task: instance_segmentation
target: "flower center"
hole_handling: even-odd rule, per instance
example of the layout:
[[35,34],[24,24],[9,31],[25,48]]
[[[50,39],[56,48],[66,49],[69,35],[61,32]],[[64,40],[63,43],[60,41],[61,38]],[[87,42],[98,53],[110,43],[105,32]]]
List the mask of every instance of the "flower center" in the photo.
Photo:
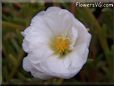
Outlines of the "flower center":
[[70,41],[68,37],[58,36],[54,38],[53,41],[52,46],[56,54],[64,55],[70,51],[70,47],[69,49],[70,45]]

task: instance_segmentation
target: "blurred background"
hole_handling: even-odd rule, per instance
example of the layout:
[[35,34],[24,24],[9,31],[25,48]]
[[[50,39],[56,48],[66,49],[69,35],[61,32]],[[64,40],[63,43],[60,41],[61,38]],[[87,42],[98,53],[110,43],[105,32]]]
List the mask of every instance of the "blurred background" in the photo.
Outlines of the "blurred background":
[[[37,84],[46,85],[55,84],[59,85],[66,84],[72,84],[101,83],[113,83],[114,81],[114,63],[113,65],[114,57],[114,26],[113,28],[114,20],[114,9],[112,8],[97,8],[99,7],[93,8],[84,8],[76,7],[75,3],[58,3],[52,2],[48,3],[44,2],[40,3],[36,3],[30,2],[32,3],[2,3],[2,83],[3,85],[10,84],[14,84],[18,85],[23,84]],[[47,80],[41,80],[33,78],[30,73],[27,72],[23,70],[22,65],[22,61],[23,59],[27,54],[23,51],[22,46],[22,42],[23,38],[21,34],[21,30],[22,31],[27,27],[28,27],[33,16],[34,16],[39,12],[46,9],[51,6],[58,6],[66,9],[73,13],[75,17],[79,19],[89,30],[89,31],[92,35],[92,38],[91,43],[89,49],[90,50],[87,63],[84,66],[78,74],[74,77],[70,79],[65,79],[55,78]]]

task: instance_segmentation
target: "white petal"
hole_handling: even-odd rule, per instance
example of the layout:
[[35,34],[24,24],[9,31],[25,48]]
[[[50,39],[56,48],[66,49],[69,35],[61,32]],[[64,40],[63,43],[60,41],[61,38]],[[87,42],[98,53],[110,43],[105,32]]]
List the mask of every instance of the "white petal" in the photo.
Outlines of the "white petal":
[[43,79],[47,79],[52,77],[48,74],[45,73],[47,72],[43,72],[43,71],[40,66],[41,66],[39,62],[37,62],[39,60],[36,59],[36,62],[33,62],[34,60],[34,56],[30,54],[28,56],[23,59],[23,66],[24,70],[28,71],[26,72],[31,72],[32,75],[36,78]]
[[52,76],[53,72],[51,72],[47,65],[45,61],[47,60],[43,61],[40,63],[34,63],[32,64],[34,68],[46,74],[47,75]]
[[29,42],[27,41],[25,40],[27,39],[24,39],[22,45],[23,48],[25,52],[29,52],[30,50],[29,46]]
[[25,57],[23,60],[23,66],[24,70],[28,71],[27,72],[31,71],[32,66],[30,61],[29,61],[28,57]]
[[68,32],[69,32],[69,31],[71,28],[72,24],[72,20],[71,13],[69,13],[69,12],[65,10],[62,10],[58,13],[51,13],[44,16],[44,19],[47,24],[53,32],[53,33],[58,34],[64,34]]
[[75,50],[70,53],[67,55],[66,56],[64,60],[64,65],[66,68],[66,70],[67,68],[70,74],[70,76],[66,78],[70,78],[76,75],[81,69],[85,63],[87,59],[88,54],[88,50],[86,47],[85,51],[81,51],[84,52],[80,54],[82,55],[78,54],[81,52],[78,52]]
[[39,26],[39,28],[34,26],[32,26],[26,29],[23,33],[23,34],[25,37],[23,41],[22,47],[23,46],[25,52],[29,52],[33,50],[31,49],[35,49],[38,44],[39,46],[39,42],[41,44],[42,43],[43,44],[47,44],[47,46],[49,42],[51,37],[52,37],[52,34],[50,30],[46,29],[46,26],[45,28],[42,24],[42,26]]
[[[74,23],[76,23],[74,25],[77,30],[79,34],[78,33],[78,37],[75,44],[75,51],[78,53],[79,57],[80,55],[83,60],[85,64],[87,57],[88,53],[88,49],[91,38],[91,35],[90,35],[85,27],[81,22],[76,19],[74,19]],[[85,56],[83,56],[85,52],[86,52]]]
[[44,15],[45,15],[45,11],[42,11],[38,13],[32,18],[31,22],[33,22],[33,23],[39,20],[38,19],[38,18]]
[[[32,75],[36,78],[43,79],[47,79],[51,78],[51,76],[44,74],[46,73],[41,72],[35,68],[34,67],[29,58],[30,56],[26,57],[23,59],[23,66],[24,70],[28,71],[26,72],[31,72]],[[37,67],[38,67],[38,66],[37,65]]]
[[70,35],[71,41],[70,48],[73,49],[76,43],[78,36],[78,32],[76,28],[74,27],[72,27]]
[[36,49],[37,46],[41,44],[48,45],[48,38],[43,37],[31,36],[26,36],[23,41],[22,46],[25,52],[29,53],[30,52],[35,49]]
[[[39,70],[43,72],[45,72],[45,74],[49,75],[55,77],[53,76],[57,77],[63,77],[64,75],[68,76],[67,75],[66,73],[65,75],[66,68],[65,70],[63,66],[61,65],[63,65],[62,62],[63,64],[62,60],[56,60],[59,59],[55,57],[57,56],[53,57],[55,56],[51,57],[51,56],[47,58],[48,59],[43,62],[39,64],[33,66],[38,70]],[[39,65],[39,66],[38,67],[38,65]],[[63,76],[61,76],[61,75],[62,75]]]
[[[52,32],[45,25],[37,25],[36,27],[34,24],[33,26],[29,26],[28,28],[26,28],[24,32],[21,33],[24,35],[25,38],[28,40],[30,40],[30,41],[34,39],[34,41],[37,41],[38,40],[38,41],[42,41],[42,40],[49,40],[49,39],[52,36]],[[39,39],[39,40],[38,40]]]
[[52,78],[51,76],[47,75],[44,73],[38,70],[33,67],[31,71],[31,74],[36,78],[43,79],[44,80]]
[[[87,32],[82,31],[82,32],[81,36],[80,34],[77,40],[75,45],[77,45],[75,47],[79,45],[83,45],[82,44],[86,45],[86,47],[88,47],[91,39],[91,35]],[[83,34],[83,35],[82,36],[82,34]]]
[[58,57],[52,56],[53,57],[49,57],[47,60],[47,65],[49,66],[50,70],[56,73],[63,73],[67,72],[63,64],[63,60]]
[[46,11],[46,13],[51,13],[52,12],[57,13],[61,10],[63,10],[61,8],[57,7],[49,7]]
[[84,44],[84,42],[87,46],[88,48],[90,41],[91,37],[90,33],[88,33],[87,29],[85,27],[81,22],[76,19],[74,19],[74,21],[75,25],[74,23],[75,28],[79,31],[77,32],[81,34],[78,34],[78,39],[76,43],[76,45]]
[[37,48],[32,49],[32,52],[31,50],[30,55],[33,55],[29,58],[32,63],[32,64],[36,64],[41,62],[46,59],[53,54],[53,51],[48,47],[50,46],[44,44],[40,44],[35,47]]
[[83,58],[82,60],[81,56],[78,55],[78,52],[74,51],[72,52],[65,57],[66,58],[68,58],[64,60],[64,64],[66,68],[67,68],[70,73],[70,77],[72,77],[76,75],[81,69],[83,67],[84,63]]
[[85,63],[87,59],[88,53],[88,51],[89,53],[88,48],[86,43],[84,44],[85,43],[78,45],[77,44],[74,50],[77,54],[79,57],[80,55],[80,57],[83,61],[83,63]]
[[64,60],[61,59],[57,56],[51,56],[53,57],[49,57],[46,61],[43,66],[43,69],[47,70],[47,72],[49,75],[61,78],[66,78],[66,79],[71,77],[72,74],[71,73],[68,69],[67,70],[64,64]]
[[31,27],[27,27],[23,32],[20,33],[25,37],[28,33],[29,34],[31,30]]
[[83,56],[81,56],[84,62],[84,65],[86,63],[89,51],[88,49],[85,49],[85,52],[81,55]]
[[38,17],[36,21],[32,22],[31,23],[31,27],[34,29],[30,32],[33,33],[34,32],[35,33],[39,36],[44,36],[42,37],[46,36],[44,37],[50,37],[54,34],[51,32],[51,30],[47,25],[43,19],[42,17]]
[[[45,15],[45,11],[42,11],[40,12],[34,17],[38,16],[42,16]],[[37,18],[33,18],[35,19]]]
[[[76,43],[75,50],[78,54],[80,57],[81,55],[81,57],[84,61],[85,63],[87,58],[88,53],[88,48],[90,41],[91,37],[92,36],[88,34],[90,33],[86,33],[86,35],[82,34],[84,35],[84,37],[80,37],[77,41]],[[84,55],[85,51],[87,54],[87,55]]]

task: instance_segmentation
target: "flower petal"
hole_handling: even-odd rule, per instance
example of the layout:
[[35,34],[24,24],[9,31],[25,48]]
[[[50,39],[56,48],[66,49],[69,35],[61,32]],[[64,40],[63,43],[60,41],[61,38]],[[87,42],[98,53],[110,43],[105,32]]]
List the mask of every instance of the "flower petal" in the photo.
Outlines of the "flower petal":
[[87,59],[88,51],[89,53],[88,48],[86,43],[84,44],[85,43],[78,45],[77,44],[74,50],[72,50],[78,52],[76,53],[83,61],[85,63]]
[[24,37],[30,33],[31,29],[31,27],[28,27],[22,32],[21,33]]
[[37,47],[33,49],[30,54],[32,56],[28,59],[30,59],[33,65],[34,64],[36,63],[36,64],[41,62],[46,59],[53,54],[53,51],[49,48],[50,47],[44,44],[38,44],[40,45],[36,46]]
[[[68,32],[69,32],[70,29],[72,25],[72,20],[71,13],[65,10],[61,10],[63,11],[59,11],[59,13],[50,13],[44,16],[44,19],[47,24],[51,29],[53,32],[53,33],[58,34],[62,34],[63,33],[64,34]],[[55,16],[56,16],[56,17],[55,18]]]
[[61,78],[66,78],[67,79],[71,77],[72,77],[72,76],[71,72],[67,69],[66,68],[64,64],[64,60],[61,59],[57,56],[53,56],[49,57],[46,61],[47,62],[41,63],[42,66],[41,67],[43,71],[44,71],[49,75]]
[[71,31],[70,35],[71,41],[70,48],[73,49],[76,43],[78,37],[78,33],[77,29],[73,26],[71,29]]
[[36,23],[34,22],[38,21],[39,17],[43,16],[44,14],[45,16],[45,11],[42,11],[38,13],[32,18],[31,23]]
[[53,13],[58,13],[61,9],[61,8],[54,6],[56,7],[49,7],[46,11],[47,15],[49,13],[55,12]]
[[47,79],[51,78],[51,76],[44,74],[46,73],[41,72],[35,68],[34,67],[29,58],[30,56],[26,57],[23,59],[23,66],[24,70],[28,71],[26,72],[31,72],[32,75],[37,78],[42,79]]
[[82,56],[79,56],[78,52],[74,51],[72,52],[65,57],[66,58],[68,58],[64,60],[64,65],[68,70],[70,73],[70,78],[77,74],[83,66],[85,63],[84,62],[86,61],[82,61],[84,60],[80,57]]
[[27,39],[24,39],[22,45],[23,48],[25,52],[29,52],[30,50],[29,46],[29,42],[27,41],[25,40]]
[[32,66],[30,60],[29,61],[28,57],[25,57],[23,60],[23,66],[24,70],[28,71],[27,72],[31,71]]
[[34,26],[31,26],[29,27],[22,33],[25,38],[24,38],[22,46],[23,46],[24,50],[24,51],[28,53],[28,52],[32,51],[32,49],[36,48],[37,45],[39,45],[39,43],[47,44],[47,46],[49,42],[51,37],[52,37],[52,35],[51,31],[50,31],[47,29],[45,28],[47,27],[39,26],[39,28]]
[[42,17],[38,17],[36,21],[33,22],[32,20],[31,25],[32,29],[31,33],[33,33],[33,32],[40,36],[44,36],[42,37],[46,36],[44,37],[50,37],[54,34],[52,32],[45,22]]
[[[26,36],[28,37],[25,37],[23,41],[22,46],[25,52],[29,53],[30,52],[35,49],[36,49],[37,46],[41,44],[48,45],[48,39],[47,39],[43,37],[33,37],[33,38],[30,36]],[[37,39],[37,40],[36,41],[36,39]]]
[[78,38],[76,44],[77,45],[79,45],[85,43],[87,46],[88,48],[90,41],[91,37],[90,33],[88,33],[87,29],[85,27],[79,20],[75,19],[74,20],[74,24],[75,28],[79,31],[77,32],[81,34],[78,34]]
[[52,76],[47,75],[44,73],[38,70],[33,67],[31,73],[35,78],[43,79],[44,80],[52,78]]

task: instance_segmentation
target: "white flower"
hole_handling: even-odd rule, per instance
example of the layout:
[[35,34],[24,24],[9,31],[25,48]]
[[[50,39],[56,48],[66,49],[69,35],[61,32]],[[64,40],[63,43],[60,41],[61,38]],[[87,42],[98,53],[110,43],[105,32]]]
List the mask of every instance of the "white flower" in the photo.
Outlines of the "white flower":
[[66,79],[70,78],[74,76],[78,73],[85,63],[87,59],[88,53],[88,49],[91,37],[84,25],[80,22],[68,11],[64,9],[62,9],[58,7],[50,7],[45,11],[43,11],[39,13],[33,18],[29,27],[23,32],[22,33],[24,37],[23,44],[22,44],[24,51],[28,53],[28,56],[24,58],[23,63],[23,67],[26,71],[31,72],[32,75],[37,78],[42,79],[47,79],[53,77],[66,78]]

